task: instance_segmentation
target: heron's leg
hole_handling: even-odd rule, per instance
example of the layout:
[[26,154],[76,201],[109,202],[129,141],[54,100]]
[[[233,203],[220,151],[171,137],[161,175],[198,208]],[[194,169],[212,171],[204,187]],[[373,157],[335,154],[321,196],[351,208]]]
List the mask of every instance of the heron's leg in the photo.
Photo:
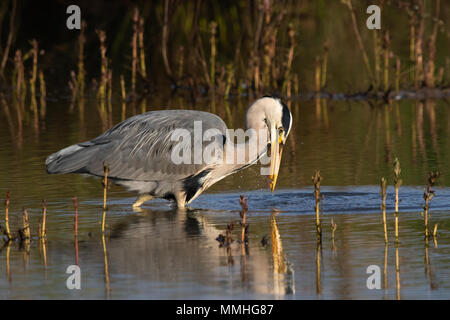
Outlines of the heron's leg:
[[139,207],[144,203],[147,201],[152,200],[154,197],[149,194],[140,194],[137,199],[133,205],[133,208],[135,208]]
[[185,194],[181,192],[178,192],[174,194],[177,207],[177,208],[181,209],[185,209],[186,199],[186,198]]

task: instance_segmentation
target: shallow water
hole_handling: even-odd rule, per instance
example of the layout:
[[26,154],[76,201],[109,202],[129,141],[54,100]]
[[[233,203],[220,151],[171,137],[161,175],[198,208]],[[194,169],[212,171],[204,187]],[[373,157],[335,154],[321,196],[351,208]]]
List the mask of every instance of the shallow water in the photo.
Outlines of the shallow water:
[[[77,110],[72,114],[68,112],[67,101],[50,101],[47,119],[40,123],[38,132],[32,127],[30,118],[20,138],[9,125],[4,113],[0,114],[0,198],[11,191],[11,224],[14,231],[21,225],[21,207],[29,208],[32,234],[36,235],[42,199],[48,200],[48,240],[45,246],[35,237],[28,246],[15,243],[3,247],[0,254],[0,298],[63,298],[162,299],[271,298],[280,299],[448,299],[450,295],[450,245],[449,241],[450,203],[450,174],[446,171],[449,161],[450,112],[446,103],[405,101],[390,106],[340,102],[317,106],[312,103],[293,104],[294,128],[285,151],[276,193],[267,192],[267,183],[255,166],[224,179],[194,201],[188,212],[177,212],[162,200],[151,201],[139,213],[130,209],[135,196],[114,185],[108,193],[107,234],[104,240],[101,235],[102,188],[99,180],[75,175],[50,176],[45,173],[44,161],[46,156],[70,144],[94,138],[105,129],[92,103],[87,103],[83,123]],[[396,156],[400,157],[403,182],[400,192],[400,244],[394,244],[393,189],[389,186],[387,198],[389,245],[385,248],[378,181],[384,175],[392,185],[392,161]],[[423,238],[423,187],[429,170],[440,170],[442,175],[431,205],[431,226],[438,223],[438,237],[436,243],[431,239],[427,246]],[[316,242],[313,190],[310,176],[319,168],[324,178],[321,191],[324,195],[322,245]],[[247,101],[233,101],[231,117],[226,111],[226,106],[218,101],[214,111],[226,120],[229,127],[241,127]],[[249,200],[249,243],[247,249],[240,244],[239,194],[245,194]],[[81,290],[68,290],[66,268],[77,262],[81,269]],[[369,290],[366,285],[369,265],[379,265],[381,274],[381,289]],[[216,237],[225,231],[230,221],[234,221],[233,242],[229,248],[220,247]],[[155,100],[144,109],[151,110],[157,105],[191,109],[195,108],[184,101]],[[79,198],[77,246],[73,236],[74,212],[72,199],[75,195]],[[337,225],[335,240],[331,239],[331,218]],[[121,114],[115,114],[110,123],[118,123]]]

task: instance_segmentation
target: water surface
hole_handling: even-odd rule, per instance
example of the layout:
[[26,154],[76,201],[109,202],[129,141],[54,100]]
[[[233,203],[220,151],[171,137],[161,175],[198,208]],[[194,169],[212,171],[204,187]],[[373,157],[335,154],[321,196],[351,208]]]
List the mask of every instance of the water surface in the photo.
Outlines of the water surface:
[[[443,101],[403,101],[388,105],[371,105],[362,102],[294,103],[290,105],[294,116],[293,129],[285,150],[276,193],[267,192],[267,180],[259,175],[259,166],[254,166],[224,179],[194,201],[187,212],[175,210],[164,200],[151,201],[141,212],[134,212],[131,207],[135,197],[114,185],[108,195],[107,234],[101,237],[102,191],[100,180],[73,175],[46,175],[44,163],[46,156],[68,145],[93,138],[121,119],[117,112],[105,123],[101,121],[94,102],[87,100],[83,115],[76,109],[70,114],[67,100],[49,101],[48,115],[35,130],[30,114],[20,134],[0,111],[0,200],[7,191],[11,192],[11,223],[13,230],[20,228],[22,207],[29,208],[32,235],[36,235],[42,199],[48,200],[48,241],[44,246],[35,236],[29,245],[16,243],[2,247],[0,255],[0,298],[26,299],[68,298],[75,299],[214,299],[218,298],[247,299],[446,299],[450,297],[449,267],[450,175],[447,170],[449,161],[450,111]],[[209,110],[219,114],[231,128],[242,127],[244,112],[250,100],[217,101],[213,109],[207,100],[194,105],[180,99],[153,98],[143,105],[128,109],[127,116],[146,110],[177,108]],[[385,247],[380,207],[379,180],[383,175],[392,186],[392,162],[395,157],[400,157],[403,184],[400,190],[400,242],[396,246],[393,237],[393,188],[389,186],[387,199],[389,244]],[[432,170],[442,171],[439,185],[435,187],[435,197],[431,202],[431,227],[438,223],[438,238],[425,243],[423,236],[423,188],[426,184],[427,173]],[[318,168],[323,176],[323,239],[321,245],[316,241],[313,191],[311,177]],[[240,244],[239,194],[245,194],[249,200],[249,242],[247,247]],[[78,263],[82,273],[81,290],[68,290],[66,267]],[[366,268],[375,264],[381,269],[381,290],[368,290]],[[230,247],[220,247],[216,236],[224,234],[229,222],[234,222],[233,241]],[[79,235],[76,243],[73,236],[74,212],[72,200],[76,195],[79,200]],[[331,239],[331,218],[337,225],[335,240]]]

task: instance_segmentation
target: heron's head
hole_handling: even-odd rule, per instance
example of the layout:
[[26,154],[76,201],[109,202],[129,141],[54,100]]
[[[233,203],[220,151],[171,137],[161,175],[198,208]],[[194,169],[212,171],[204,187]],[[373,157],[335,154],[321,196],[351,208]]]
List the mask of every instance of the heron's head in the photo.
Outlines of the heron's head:
[[264,129],[268,130],[268,151],[270,154],[270,189],[273,193],[276,184],[284,145],[291,129],[292,123],[292,115],[287,106],[278,98],[265,96],[265,97],[259,99],[252,104],[247,111],[246,118],[246,127],[255,129],[256,130]]

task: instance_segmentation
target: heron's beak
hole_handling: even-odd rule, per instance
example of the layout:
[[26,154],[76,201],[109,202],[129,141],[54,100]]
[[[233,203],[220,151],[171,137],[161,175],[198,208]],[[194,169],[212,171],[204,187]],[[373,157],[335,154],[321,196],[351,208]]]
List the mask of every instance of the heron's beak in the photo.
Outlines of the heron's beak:
[[272,193],[275,188],[278,176],[282,154],[285,139],[284,136],[284,131],[279,134],[275,134],[271,135],[271,153],[270,176],[269,174],[270,182],[270,189]]

